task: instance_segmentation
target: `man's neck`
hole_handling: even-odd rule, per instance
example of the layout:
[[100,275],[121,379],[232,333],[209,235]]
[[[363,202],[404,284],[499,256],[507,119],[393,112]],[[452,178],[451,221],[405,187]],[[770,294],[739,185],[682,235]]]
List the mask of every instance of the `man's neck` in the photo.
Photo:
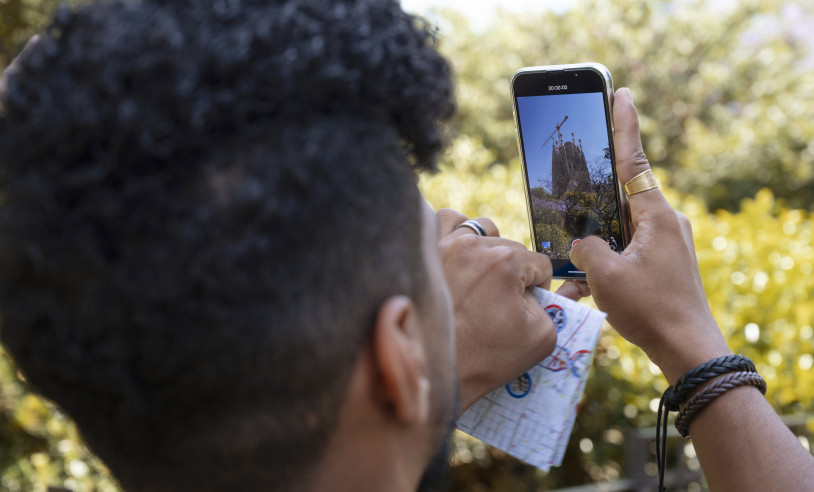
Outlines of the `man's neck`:
[[381,402],[366,390],[371,387],[367,378],[376,377],[364,370],[364,364],[360,363],[352,375],[347,396],[340,414],[339,424],[334,435],[330,438],[323,460],[315,466],[307,481],[300,490],[319,492],[329,490],[338,492],[347,491],[374,491],[415,492],[427,461],[424,429],[408,429],[382,410]]
[[363,452],[365,443],[356,441],[345,441],[345,450],[333,452],[322,461],[310,476],[303,490],[317,492],[328,490],[339,492],[383,492],[415,492],[420,473],[411,472],[409,464],[399,457],[399,453],[387,452],[371,453]]

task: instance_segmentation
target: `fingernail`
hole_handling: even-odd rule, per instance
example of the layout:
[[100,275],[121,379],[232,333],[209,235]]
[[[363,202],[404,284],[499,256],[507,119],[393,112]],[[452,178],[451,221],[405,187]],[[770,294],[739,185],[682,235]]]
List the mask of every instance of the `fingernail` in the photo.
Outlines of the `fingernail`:
[[632,94],[629,88],[628,87],[624,87],[621,89],[628,93],[631,103],[635,108],[635,103],[634,103]]
[[569,255],[569,259],[570,257],[574,247],[580,242],[581,242],[581,239],[580,238],[574,239],[571,244],[571,248],[568,251]]

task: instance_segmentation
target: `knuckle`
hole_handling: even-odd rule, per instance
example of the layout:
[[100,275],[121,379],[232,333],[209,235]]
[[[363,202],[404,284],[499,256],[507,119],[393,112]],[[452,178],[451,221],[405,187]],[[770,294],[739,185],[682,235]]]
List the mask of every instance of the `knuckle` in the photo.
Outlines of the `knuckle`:
[[605,271],[609,282],[613,282],[619,279],[623,275],[625,274],[625,268],[621,264],[621,262],[610,262],[607,269]]
[[692,225],[690,219],[684,214],[675,210],[675,224],[676,232],[683,235],[692,234]]
[[625,274],[625,270],[617,261],[605,263],[601,268],[596,268],[591,271],[591,283],[600,287],[600,290],[613,285]]
[[620,156],[620,164],[631,169],[631,178],[637,174],[651,168],[645,153],[641,145],[637,145],[631,154]]
[[501,245],[490,248],[489,253],[489,260],[490,264],[508,266],[512,258],[515,253],[514,249],[508,246]]
[[504,238],[500,238],[499,241],[505,247],[512,249],[516,251],[528,251],[527,247],[521,243],[516,241]]
[[642,146],[638,145],[634,151],[631,157],[633,164],[639,166],[647,166],[649,169],[649,162],[644,151]]
[[453,243],[454,247],[461,249],[468,250],[472,249],[478,245],[480,238],[473,234],[462,234],[457,236],[453,239]]
[[537,261],[538,265],[542,268],[542,273],[546,276],[550,276],[553,272],[553,267],[551,261],[549,257],[541,254],[534,254],[533,258]]
[[460,212],[456,210],[449,208],[443,208],[437,211],[437,216],[447,218],[451,220],[458,220],[462,222],[468,219],[468,217]]
[[556,329],[550,317],[542,309],[536,310],[530,312],[527,317],[527,324],[531,331],[533,339],[530,340],[529,347],[535,349],[534,352],[537,356],[537,361],[540,360],[539,356],[545,357],[553,350],[557,340],[556,333]]
[[496,225],[491,219],[485,217],[481,217],[477,219],[484,228],[489,234],[490,236],[499,237],[500,235],[499,230]]
[[478,237],[472,234],[461,234],[456,236],[448,236],[440,241],[440,247],[442,258],[446,263],[450,261],[457,262],[462,261],[466,262],[471,256],[473,251],[478,245]]
[[683,236],[692,240],[693,236],[693,227],[691,221],[684,213],[676,212],[678,219],[680,229]]
[[684,214],[680,212],[676,212],[679,224],[682,230],[688,231],[692,231],[692,224],[689,218]]

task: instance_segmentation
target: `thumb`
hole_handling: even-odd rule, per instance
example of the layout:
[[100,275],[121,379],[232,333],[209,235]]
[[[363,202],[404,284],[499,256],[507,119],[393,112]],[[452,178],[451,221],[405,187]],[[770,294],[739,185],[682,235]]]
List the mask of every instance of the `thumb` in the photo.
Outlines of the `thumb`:
[[572,247],[570,255],[570,259],[575,266],[586,273],[589,283],[592,276],[592,271],[596,275],[617,264],[617,262],[622,261],[622,256],[610,249],[609,245],[603,240],[596,236],[589,236],[584,238]]

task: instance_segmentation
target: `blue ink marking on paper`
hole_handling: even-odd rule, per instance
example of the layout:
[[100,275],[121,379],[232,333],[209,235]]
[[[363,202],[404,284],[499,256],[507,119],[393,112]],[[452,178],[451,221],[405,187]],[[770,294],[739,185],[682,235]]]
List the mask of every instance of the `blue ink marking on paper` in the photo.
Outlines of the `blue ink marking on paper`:
[[558,332],[559,334],[566,325],[566,318],[565,313],[562,307],[556,304],[552,304],[545,307],[545,311],[552,320],[556,329],[557,334]]
[[532,386],[532,382],[529,373],[525,373],[505,386],[508,393],[515,398],[522,398],[530,393]]

